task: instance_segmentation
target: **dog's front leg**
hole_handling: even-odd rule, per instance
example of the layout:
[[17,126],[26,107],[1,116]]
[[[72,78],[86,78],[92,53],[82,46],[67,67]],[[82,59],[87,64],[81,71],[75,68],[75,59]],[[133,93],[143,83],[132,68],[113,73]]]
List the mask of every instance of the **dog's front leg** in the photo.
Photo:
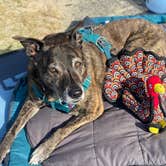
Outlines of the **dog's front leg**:
[[17,135],[20,131],[26,124],[39,110],[39,102],[35,102],[27,99],[24,104],[19,113],[18,116],[15,121],[11,127],[8,131],[0,144],[0,163],[2,162],[8,152],[10,151],[10,147],[13,141]]
[[101,94],[101,89],[97,88],[95,89],[93,86],[93,91],[89,97],[85,104],[86,109],[85,109],[84,113],[82,112],[72,121],[71,121],[62,128],[58,129],[50,138],[43,143],[38,146],[33,153],[30,162],[32,164],[37,164],[42,162],[49,157],[51,153],[55,150],[58,144],[62,141],[70,134],[75,130],[84,125],[96,119],[103,113],[104,109]]

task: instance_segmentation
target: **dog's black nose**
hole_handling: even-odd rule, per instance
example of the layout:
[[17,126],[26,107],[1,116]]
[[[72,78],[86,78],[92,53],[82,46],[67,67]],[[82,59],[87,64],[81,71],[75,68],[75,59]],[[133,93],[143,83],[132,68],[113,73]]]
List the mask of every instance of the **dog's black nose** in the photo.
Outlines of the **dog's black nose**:
[[69,93],[68,93],[71,98],[79,98],[82,94],[83,93],[81,88],[77,87],[73,88],[72,87],[69,91]]

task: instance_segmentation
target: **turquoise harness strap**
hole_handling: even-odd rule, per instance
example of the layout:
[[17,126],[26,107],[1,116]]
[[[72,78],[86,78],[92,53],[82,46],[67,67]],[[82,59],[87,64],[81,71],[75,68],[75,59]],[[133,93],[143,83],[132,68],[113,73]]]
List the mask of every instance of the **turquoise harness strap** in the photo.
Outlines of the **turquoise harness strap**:
[[78,30],[78,34],[79,32],[82,36],[82,40],[85,42],[90,42],[94,44],[98,47],[101,52],[105,54],[107,59],[111,59],[112,55],[111,57],[110,49],[111,51],[112,46],[104,37],[99,35],[99,34],[94,33],[91,27],[84,27],[86,28],[81,28]]
[[82,85],[85,91],[88,89],[91,83],[91,76],[87,76]]
[[[75,106],[74,104],[69,104],[64,102],[60,99],[57,100],[52,102],[48,101],[48,100],[43,94],[35,85],[34,83],[32,87],[34,92],[36,96],[42,100],[47,104],[51,106],[52,109],[62,111],[67,113],[71,111]],[[89,87],[91,83],[91,77],[89,76],[87,76],[82,84],[82,85],[84,89],[85,92]]]

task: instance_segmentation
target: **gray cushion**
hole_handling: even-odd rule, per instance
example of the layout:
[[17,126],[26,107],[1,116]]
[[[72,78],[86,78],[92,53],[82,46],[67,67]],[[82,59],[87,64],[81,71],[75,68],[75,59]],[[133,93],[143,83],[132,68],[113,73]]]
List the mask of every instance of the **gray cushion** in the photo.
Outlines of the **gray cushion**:
[[[166,131],[158,135],[153,135],[143,130],[144,126],[138,121],[134,117],[124,110],[113,107],[107,103],[104,104],[107,106],[107,110],[100,118],[95,121],[84,126],[78,129],[63,141],[53,153],[52,156],[43,163],[44,166],[86,166],[114,166],[137,165],[162,165],[166,164]],[[39,143],[46,135],[51,129],[57,127],[62,123],[70,118],[69,114],[64,114],[57,111],[53,111],[48,108],[44,108],[28,123],[27,128],[28,135],[31,143],[33,147]],[[111,109],[108,109],[109,105]]]

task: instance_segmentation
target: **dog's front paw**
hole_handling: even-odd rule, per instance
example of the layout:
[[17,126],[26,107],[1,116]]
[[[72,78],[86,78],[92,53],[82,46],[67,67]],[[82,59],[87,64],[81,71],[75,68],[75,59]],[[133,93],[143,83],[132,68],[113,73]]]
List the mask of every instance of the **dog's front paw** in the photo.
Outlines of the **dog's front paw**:
[[44,154],[44,150],[41,146],[39,147],[33,152],[29,163],[33,165],[36,165],[42,162],[46,159],[46,156]]
[[37,149],[36,148],[34,152],[33,152],[30,160],[29,163],[33,165],[37,165],[37,164],[41,163],[49,157],[52,151],[48,148],[44,146],[43,145],[42,143]]
[[8,153],[9,153],[11,144],[13,139],[13,138],[10,133],[10,132],[6,134],[6,135],[0,144],[0,163],[2,163],[2,162]]
[[4,140],[0,145],[0,163],[2,163],[2,162],[8,153],[10,148],[10,146],[8,146],[8,145],[4,143]]
[[56,148],[58,144],[62,141],[62,133],[61,129],[58,129],[48,140],[43,143],[38,147],[36,148],[32,154],[31,158],[29,163],[35,165],[39,163],[41,163],[48,158],[51,154]]

